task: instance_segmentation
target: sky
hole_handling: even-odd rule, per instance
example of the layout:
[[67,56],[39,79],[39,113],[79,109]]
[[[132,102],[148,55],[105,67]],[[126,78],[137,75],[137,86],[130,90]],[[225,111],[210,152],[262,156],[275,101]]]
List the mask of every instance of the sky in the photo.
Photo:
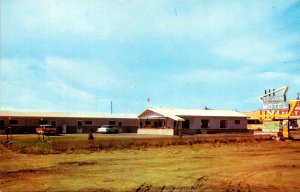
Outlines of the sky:
[[300,1],[286,0],[246,0],[242,1],[208,0],[92,0],[0,0],[1,17],[0,30],[1,45],[0,50],[0,110],[9,110],[110,113],[112,104],[114,113],[141,113],[146,107],[191,108],[201,109],[206,108],[245,111],[254,111],[261,107],[259,97],[264,94],[264,90],[288,86],[287,99],[295,99],[300,91]]

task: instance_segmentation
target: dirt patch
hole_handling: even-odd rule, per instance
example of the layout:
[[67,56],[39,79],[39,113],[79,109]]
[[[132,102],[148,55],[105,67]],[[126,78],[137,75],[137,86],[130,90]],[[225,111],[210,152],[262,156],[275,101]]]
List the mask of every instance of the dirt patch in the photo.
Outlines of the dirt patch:
[[282,169],[299,169],[300,167],[299,165],[276,165],[274,166],[273,167],[273,168]]
[[77,192],[112,192],[109,190],[101,189],[87,188],[85,189],[80,190]]
[[264,156],[268,155],[269,156],[278,155],[282,155],[282,152],[273,152],[259,153],[255,152],[257,153],[249,153],[245,154],[245,155],[253,157],[254,156]]
[[258,186],[251,186],[248,184],[244,184],[240,182],[236,184],[232,184],[230,183],[228,184],[223,187],[222,191],[229,192],[234,192],[249,191],[282,191],[278,188],[273,186],[264,186],[266,187]]
[[61,165],[65,165],[64,166],[66,165],[73,166],[84,166],[91,165],[95,165],[98,163],[94,162],[89,162],[78,161],[74,162],[61,162],[57,164]]
[[43,173],[50,172],[44,169],[25,169],[23,170],[14,171],[4,172],[0,173],[3,175],[11,175],[16,174],[31,173]]
[[50,169],[21,169],[23,170],[12,171],[4,172],[0,172],[0,175],[5,176],[13,176],[17,175],[30,174],[44,174],[52,172]]
[[157,186],[146,183],[144,183],[137,188],[130,191],[139,192],[154,192],[158,191],[163,192],[172,192],[183,191],[188,192],[203,191],[208,188],[207,187],[206,182],[208,181],[208,177],[206,176],[202,176],[198,178],[192,186],[181,187],[175,186],[164,186],[166,185],[161,186]]
[[205,156],[202,156],[198,157],[193,157],[190,159],[214,159],[216,157]]
[[12,151],[7,148],[7,147],[0,143],[0,159],[1,159],[5,157],[5,159],[10,159],[15,157],[17,155]]
[[217,191],[299,191],[299,181],[297,177],[300,165],[298,154],[300,142],[280,142],[266,141],[260,142],[218,144],[216,148],[214,143],[171,146],[160,148],[149,147],[142,150],[104,150],[86,154],[77,153],[73,154],[61,154],[39,155],[16,153],[0,145],[0,165],[0,178],[1,190],[6,191],[83,191],[99,192],[118,191],[138,192],[145,191]]

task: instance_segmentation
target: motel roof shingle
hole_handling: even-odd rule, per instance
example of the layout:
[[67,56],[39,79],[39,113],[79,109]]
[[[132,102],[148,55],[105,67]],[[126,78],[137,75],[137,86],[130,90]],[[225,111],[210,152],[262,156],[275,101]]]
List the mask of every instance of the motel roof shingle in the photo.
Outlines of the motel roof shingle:
[[39,118],[44,117],[48,117],[67,118],[107,118],[126,119],[137,119],[137,115],[135,114],[115,114],[97,113],[93,113],[65,112],[43,112],[15,111],[0,111],[0,117],[37,117]]

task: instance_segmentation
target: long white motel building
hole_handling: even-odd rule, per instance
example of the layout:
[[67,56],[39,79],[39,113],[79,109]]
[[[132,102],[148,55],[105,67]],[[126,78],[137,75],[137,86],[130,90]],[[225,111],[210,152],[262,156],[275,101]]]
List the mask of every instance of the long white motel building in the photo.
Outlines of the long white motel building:
[[0,111],[0,135],[8,132],[10,126],[12,133],[35,133],[35,128],[43,124],[50,124],[57,128],[57,133],[87,133],[92,129],[94,132],[98,127],[109,124],[119,127],[120,132],[127,133],[149,134],[170,135],[177,135],[181,129],[183,134],[215,133],[224,132],[242,132],[247,131],[247,115],[235,111],[225,110],[209,110],[187,109],[146,108],[143,112],[138,115],[132,114],[111,114],[89,113],[52,112],[35,112],[13,111]]
[[12,133],[35,133],[35,128],[43,124],[47,124],[51,125],[57,129],[57,133],[88,133],[92,129],[94,132],[98,127],[109,124],[114,125],[120,128],[120,132],[137,132],[137,116],[134,114],[110,114],[88,113],[81,113],[59,112],[35,112],[13,111],[0,111],[0,134],[6,132],[8,127],[11,127]]
[[183,134],[190,134],[209,133],[232,132],[243,132],[247,131],[247,115],[240,113],[236,111],[224,110],[210,110],[188,109],[177,109],[155,108],[146,108],[142,113],[138,115],[139,123],[138,134],[150,134],[173,135],[177,135],[180,129]]

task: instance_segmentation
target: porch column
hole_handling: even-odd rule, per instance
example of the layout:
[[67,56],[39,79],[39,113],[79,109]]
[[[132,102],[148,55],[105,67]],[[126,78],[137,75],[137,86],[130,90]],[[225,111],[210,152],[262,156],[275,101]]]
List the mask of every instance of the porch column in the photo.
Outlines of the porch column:
[[142,128],[140,126],[140,118],[138,118],[138,128]]
[[168,118],[164,119],[166,120],[165,127],[168,128]]

